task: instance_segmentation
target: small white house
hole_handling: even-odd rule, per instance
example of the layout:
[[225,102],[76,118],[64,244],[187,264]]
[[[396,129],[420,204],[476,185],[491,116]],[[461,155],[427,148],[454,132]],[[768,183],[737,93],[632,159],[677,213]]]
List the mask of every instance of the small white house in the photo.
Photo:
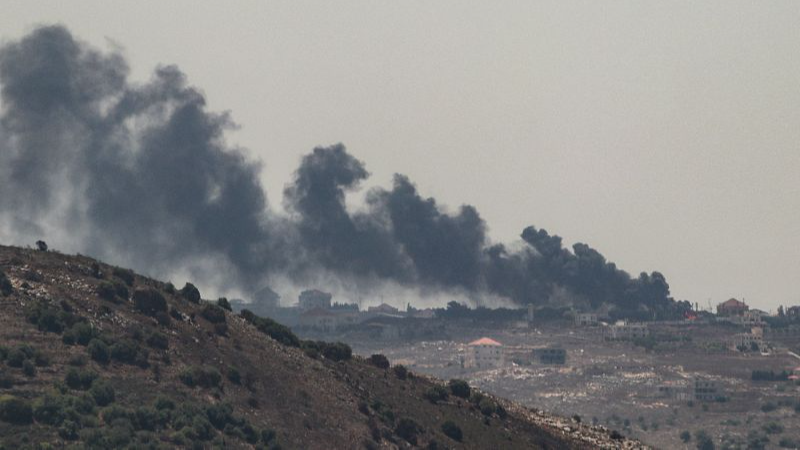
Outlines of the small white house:
[[465,367],[480,368],[497,368],[505,365],[504,349],[503,345],[499,342],[489,338],[485,337],[468,343],[464,361]]
[[598,324],[598,315],[593,313],[577,313],[575,316],[575,326],[594,326]]
[[647,337],[650,333],[647,324],[643,323],[632,323],[624,321],[619,321],[609,327],[608,336],[611,340],[630,340]]

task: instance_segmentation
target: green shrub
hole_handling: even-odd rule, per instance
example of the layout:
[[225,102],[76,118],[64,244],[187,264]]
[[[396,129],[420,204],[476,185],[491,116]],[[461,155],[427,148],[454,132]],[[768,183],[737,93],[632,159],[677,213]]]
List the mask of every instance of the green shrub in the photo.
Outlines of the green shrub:
[[69,440],[78,440],[79,436],[80,425],[74,421],[70,420],[66,420],[58,427],[58,434],[62,439]]
[[442,432],[447,436],[456,441],[461,442],[463,437],[462,430],[452,421],[447,420],[443,423],[441,427]]
[[201,316],[210,322],[215,324],[218,323],[222,323],[226,322],[226,318],[224,310],[220,307],[214,304],[206,303],[201,310]]
[[273,339],[284,345],[295,347],[300,347],[300,339],[287,327],[269,318],[263,318],[256,315],[250,311],[245,309],[240,312],[240,316],[253,325],[261,332],[269,336]]
[[149,334],[145,342],[149,346],[153,348],[165,350],[169,348],[169,341],[167,336],[160,332],[156,331]]
[[381,354],[374,354],[370,356],[368,361],[373,365],[381,369],[387,369],[390,367],[390,363],[388,359],[385,355]]
[[97,333],[95,328],[89,323],[84,321],[82,321],[74,324],[68,332],[70,334],[74,336],[74,342],[79,345],[86,346],[93,338],[97,337]]
[[471,390],[469,385],[466,381],[458,379],[451,379],[448,384],[450,391],[454,396],[466,399],[470,398]]
[[201,367],[196,366],[192,366],[183,369],[179,375],[179,379],[186,385],[190,387],[198,387],[207,388],[216,387],[220,385],[222,377],[218,370],[212,367],[205,366]]
[[217,429],[221,430],[225,429],[226,425],[231,424],[235,426],[241,423],[235,419],[233,415],[233,406],[228,403],[221,403],[221,404],[206,406],[206,415],[211,424]]
[[352,349],[346,344],[339,342],[334,343],[324,343],[321,348],[321,352],[324,357],[333,361],[342,361],[351,359],[352,355]]
[[145,288],[143,289],[138,289],[134,292],[133,297],[134,306],[136,309],[144,314],[154,317],[159,312],[167,312],[167,304],[165,299],[160,292],[152,288]]
[[133,286],[135,278],[133,271],[129,269],[125,269],[117,267],[115,267],[112,272],[113,275],[118,278],[125,282],[128,286]]
[[406,367],[402,365],[398,364],[398,365],[394,366],[393,370],[398,379],[404,380],[407,379],[409,373]]
[[770,434],[780,434],[784,432],[784,427],[778,423],[774,422],[769,422],[771,423],[766,424],[762,427],[765,433]]
[[129,339],[120,339],[112,344],[110,348],[110,354],[112,359],[123,363],[132,364],[136,363],[139,350],[139,345],[136,341]]
[[0,398],[0,420],[14,424],[30,424],[33,420],[33,412],[31,404],[26,400],[16,397],[8,395],[2,395]]
[[6,363],[9,367],[20,368],[24,365],[23,364],[27,358],[26,353],[20,348],[18,347],[11,350],[6,358]]
[[270,429],[265,429],[261,431],[261,441],[265,444],[269,444],[273,442],[276,438],[276,433],[274,430]]
[[104,282],[99,283],[96,289],[97,295],[102,299],[108,301],[115,302],[117,299],[116,289],[112,283],[107,281],[102,281]]
[[89,369],[81,369],[81,370],[71,367],[65,376],[65,383],[69,388],[77,390],[86,390],[90,388],[95,380],[100,376],[97,373]]
[[93,338],[89,343],[87,347],[87,351],[90,357],[99,363],[104,364],[108,363],[110,360],[110,351],[108,346],[101,340],[97,338]]
[[397,435],[415,446],[417,443],[417,436],[420,431],[420,427],[416,422],[411,419],[407,418],[403,418],[398,421],[394,431]]
[[483,398],[479,403],[478,406],[482,414],[486,416],[490,416],[497,411],[497,406],[494,402],[487,398]]
[[199,304],[201,299],[201,295],[198,289],[192,284],[187,282],[184,287],[180,291],[180,295],[190,302],[194,303]]
[[31,378],[36,376],[36,367],[33,361],[29,360],[24,360],[22,369],[24,375]]
[[435,385],[431,387],[423,394],[424,398],[434,404],[440,401],[445,401],[449,397],[447,390],[443,387],[439,385]]
[[11,389],[14,385],[14,379],[9,375],[1,371],[0,372],[0,389]]
[[91,384],[89,392],[92,397],[97,404],[97,405],[102,407],[107,406],[115,401],[115,390],[108,382],[100,379],[95,379]]
[[0,292],[3,296],[7,296],[11,295],[14,291],[13,286],[8,278],[4,272],[0,271]]
[[220,297],[217,301],[217,305],[221,308],[230,312],[232,312],[232,308],[227,298],[223,297]]
[[38,398],[33,402],[32,409],[33,416],[38,423],[54,426],[60,425],[65,418],[65,403],[63,397],[59,395],[47,394]]
[[241,384],[241,375],[239,371],[236,367],[228,367],[227,371],[227,375],[226,373],[228,379],[235,384]]

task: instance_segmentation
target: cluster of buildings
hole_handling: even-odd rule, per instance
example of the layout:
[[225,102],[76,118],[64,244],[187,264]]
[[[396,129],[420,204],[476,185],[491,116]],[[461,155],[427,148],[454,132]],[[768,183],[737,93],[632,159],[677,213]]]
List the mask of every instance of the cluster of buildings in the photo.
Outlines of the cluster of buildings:
[[462,359],[462,366],[466,368],[481,369],[490,369],[504,367],[511,361],[516,362],[524,360],[526,365],[532,362],[544,365],[562,365],[566,363],[567,357],[567,352],[564,348],[552,347],[529,349],[531,348],[509,348],[498,341],[487,337],[483,337],[464,345]]
[[717,381],[710,379],[697,377],[687,384],[665,384],[658,386],[657,392],[660,397],[683,401],[715,401],[725,397],[724,391],[721,386]]
[[431,309],[420,309],[408,308],[406,312],[386,303],[369,307],[362,311],[358,304],[333,302],[333,294],[316,289],[311,289],[301,292],[296,305],[285,307],[280,305],[280,296],[269,288],[265,287],[254,294],[252,303],[246,303],[241,300],[232,300],[231,305],[235,311],[249,309],[257,315],[268,316],[290,327],[297,327],[324,333],[330,333],[349,326],[361,324],[375,335],[374,337],[390,339],[398,337],[399,333],[398,326],[391,324],[392,320],[407,318],[430,319],[435,318],[435,312]]

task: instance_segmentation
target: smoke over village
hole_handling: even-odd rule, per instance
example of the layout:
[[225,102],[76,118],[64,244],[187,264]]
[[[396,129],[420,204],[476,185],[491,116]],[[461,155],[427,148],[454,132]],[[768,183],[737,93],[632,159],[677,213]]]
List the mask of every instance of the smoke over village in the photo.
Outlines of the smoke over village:
[[530,225],[521,230],[522,247],[490,242],[486,223],[475,208],[465,205],[451,211],[419,192],[410,176],[397,173],[388,188],[373,188],[364,193],[363,209],[348,211],[344,198],[370,176],[367,165],[340,144],[316,147],[302,158],[290,184],[285,187],[282,205],[269,205],[259,178],[262,163],[250,160],[244,150],[226,145],[225,133],[236,126],[230,114],[208,111],[203,95],[176,66],[158,67],[145,84],[129,82],[129,66],[122,54],[101,51],[77,39],[62,25],[37,28],[19,41],[6,43],[0,52],[0,83],[2,87],[2,118],[0,132],[0,177],[3,187],[0,209],[3,237],[21,244],[45,237],[57,248],[93,255],[151,273],[175,273],[177,269],[221,290],[234,289],[247,295],[277,279],[300,285],[332,277],[363,292],[378,291],[386,285],[457,295],[479,305],[498,299],[520,305],[559,302],[613,306],[628,314],[674,314],[668,283],[660,272],[630,276],[585,243],[566,249],[558,236]]

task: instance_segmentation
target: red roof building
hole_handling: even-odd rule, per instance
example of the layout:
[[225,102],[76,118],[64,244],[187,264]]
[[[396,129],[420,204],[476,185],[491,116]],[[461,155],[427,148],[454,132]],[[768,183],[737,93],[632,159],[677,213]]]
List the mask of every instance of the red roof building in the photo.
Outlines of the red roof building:
[[725,317],[736,316],[740,316],[749,310],[749,306],[742,302],[734,298],[732,298],[718,305],[717,306],[717,315]]

